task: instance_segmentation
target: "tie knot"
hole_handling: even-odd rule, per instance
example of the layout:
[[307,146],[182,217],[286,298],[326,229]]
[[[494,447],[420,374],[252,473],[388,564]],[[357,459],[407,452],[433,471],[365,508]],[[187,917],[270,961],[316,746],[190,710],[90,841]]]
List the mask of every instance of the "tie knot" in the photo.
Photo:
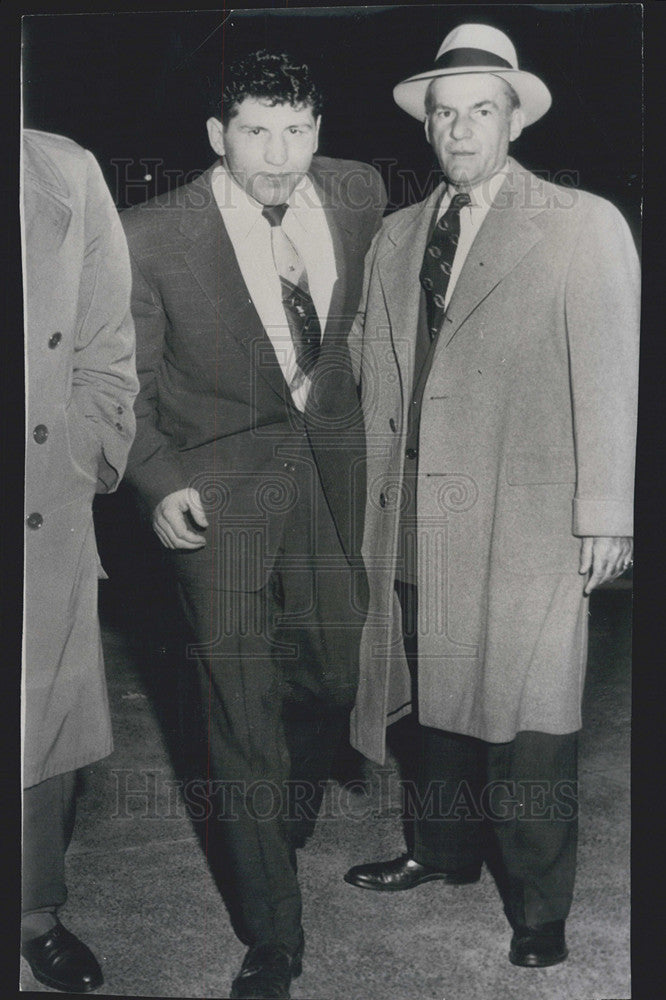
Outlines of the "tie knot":
[[450,203],[450,208],[458,212],[463,207],[471,203],[471,199],[468,193],[464,192],[460,192],[453,196]]
[[280,226],[283,220],[285,214],[289,206],[285,203],[277,205],[268,205],[263,207],[261,215],[269,222],[271,227]]

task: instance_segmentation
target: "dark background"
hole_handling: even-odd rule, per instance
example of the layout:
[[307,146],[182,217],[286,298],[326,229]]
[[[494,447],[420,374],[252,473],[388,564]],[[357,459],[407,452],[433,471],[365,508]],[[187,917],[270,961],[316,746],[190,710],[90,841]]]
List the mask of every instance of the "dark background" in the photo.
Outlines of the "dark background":
[[419,123],[400,110],[392,99],[392,87],[402,78],[430,67],[440,43],[451,28],[464,21],[486,22],[506,31],[516,46],[521,67],[540,74],[553,94],[553,107],[541,121],[528,128],[514,146],[513,153],[525,165],[610,198],[625,212],[637,236],[640,222],[642,101],[641,12],[640,5],[440,5],[435,6],[340,8],[255,11],[35,16],[24,19],[24,118],[27,126],[66,134],[94,152],[100,162],[120,209],[144,200],[206,168],[214,159],[205,131],[208,98],[220,95],[223,63],[259,46],[289,51],[309,64],[322,84],[326,98],[320,151],[324,154],[375,162],[389,189],[391,209],[421,199],[436,165]]

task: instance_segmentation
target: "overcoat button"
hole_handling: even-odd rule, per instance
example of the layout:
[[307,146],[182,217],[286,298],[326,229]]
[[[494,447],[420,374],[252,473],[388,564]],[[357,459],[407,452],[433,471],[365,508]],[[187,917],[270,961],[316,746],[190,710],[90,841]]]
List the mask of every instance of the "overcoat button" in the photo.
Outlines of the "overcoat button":
[[41,514],[37,512],[33,512],[27,517],[26,522],[28,527],[34,530],[40,529],[43,523],[43,518]]
[[293,473],[296,471],[296,467],[293,463],[289,462],[284,462],[283,464],[283,468],[287,471]]
[[417,456],[417,451],[415,448],[411,447],[406,449],[406,457],[410,459],[415,459]]
[[385,493],[381,492],[379,496],[379,503],[382,508],[386,508],[386,502],[387,502]]
[[52,349],[57,347],[60,343],[62,339],[62,333],[58,331],[51,335],[48,342],[48,346]]
[[116,408],[116,412],[121,415],[124,411],[124,409],[122,405],[118,405]]
[[120,422],[116,422],[115,426],[118,431],[122,431],[123,430],[123,426]]
[[390,428],[394,433],[396,430],[396,424],[394,418],[389,418],[389,424]]
[[47,440],[48,436],[48,428],[44,425],[40,424],[35,427],[33,431],[33,437],[36,443],[43,444]]

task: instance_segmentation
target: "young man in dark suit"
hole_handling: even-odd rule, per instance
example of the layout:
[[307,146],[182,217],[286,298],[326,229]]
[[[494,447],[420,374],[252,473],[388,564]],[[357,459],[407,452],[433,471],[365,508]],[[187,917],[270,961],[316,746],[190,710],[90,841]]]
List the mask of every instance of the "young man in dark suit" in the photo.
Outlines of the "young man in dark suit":
[[360,295],[364,256],[381,221],[386,198],[380,175],[366,164],[316,157],[322,99],[307,69],[285,56],[258,51],[225,69],[221,116],[208,119],[208,134],[219,161],[194,182],[122,214],[133,265],[133,310],[137,331],[137,364],[141,385],[137,406],[137,436],[127,474],[151,509],[154,531],[173,556],[183,608],[193,631],[208,732],[210,778],[218,785],[209,830],[209,863],[232,887],[232,902],[239,912],[238,934],[250,949],[231,990],[234,997],[288,997],[290,980],[300,972],[303,942],[295,850],[312,830],[333,752],[346,724],[357,686],[358,648],[368,595],[360,554],[365,487],[363,426],[346,341]]

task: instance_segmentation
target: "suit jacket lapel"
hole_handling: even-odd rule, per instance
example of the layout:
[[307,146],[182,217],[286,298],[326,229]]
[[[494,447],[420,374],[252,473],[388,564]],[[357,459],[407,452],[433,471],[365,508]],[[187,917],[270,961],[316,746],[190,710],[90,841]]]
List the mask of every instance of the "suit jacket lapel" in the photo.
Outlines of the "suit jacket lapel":
[[186,263],[195,279],[215,310],[219,321],[248,354],[259,374],[281,398],[291,399],[290,394],[271,341],[262,324],[240,270],[234,250],[214,197],[211,185],[212,168],[191,184],[181,221],[181,232],[193,243],[185,256]]
[[424,202],[414,208],[414,212],[388,232],[388,248],[377,263],[378,270],[390,320],[390,334],[396,359],[400,371],[404,408],[411,392],[421,289],[419,277],[425,247],[434,210],[444,191],[444,185],[440,185]]
[[543,200],[538,197],[538,179],[511,160],[509,164],[510,170],[472,245],[450,300],[440,337],[440,343],[444,346],[449,343],[472,312],[513,269],[542,237],[542,232],[531,219],[542,210]]
[[341,195],[340,186],[340,178],[336,175],[318,171],[315,160],[310,172],[310,176],[320,197],[325,213],[333,245],[337,276],[332,292],[326,328],[323,332],[323,341],[333,328],[332,323],[339,326],[335,321],[342,317],[348,317],[353,310],[349,298],[350,287],[349,276],[350,261],[354,260],[354,252],[357,248],[360,233],[357,219],[352,209]]

